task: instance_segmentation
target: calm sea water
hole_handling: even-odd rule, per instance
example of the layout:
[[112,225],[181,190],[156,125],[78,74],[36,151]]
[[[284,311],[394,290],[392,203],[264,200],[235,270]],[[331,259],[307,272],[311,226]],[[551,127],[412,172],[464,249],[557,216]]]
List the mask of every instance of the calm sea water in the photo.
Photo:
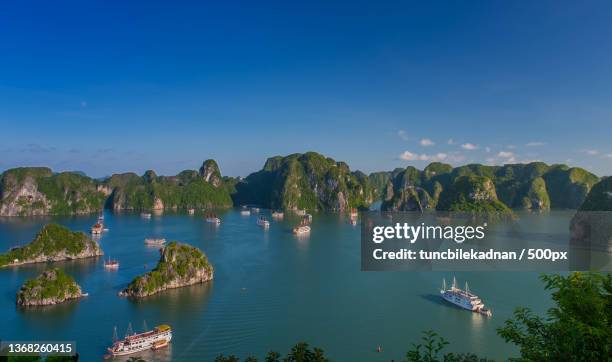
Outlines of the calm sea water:
[[[15,294],[24,281],[39,274],[47,266],[36,264],[0,270],[0,308],[3,318],[0,328],[0,340],[64,340],[77,342],[77,349],[85,361],[101,360],[106,348],[112,341],[113,326],[117,326],[121,337],[130,321],[136,331],[141,329],[145,320],[149,327],[166,322],[173,327],[174,337],[170,349],[140,354],[148,360],[165,361],[213,360],[218,354],[254,355],[260,358],[269,350],[285,352],[299,340],[323,348],[335,361],[380,361],[401,360],[413,342],[418,342],[422,330],[433,329],[449,340],[453,351],[471,351],[490,358],[499,358],[516,355],[517,350],[497,336],[495,329],[503,324],[517,306],[527,306],[542,314],[550,305],[550,299],[536,273],[518,272],[473,272],[455,273],[460,282],[468,280],[473,291],[481,296],[495,314],[488,319],[443,303],[438,294],[442,278],[451,279],[453,274],[438,272],[360,272],[360,227],[350,225],[346,216],[335,214],[314,214],[312,235],[299,239],[290,233],[297,219],[287,218],[279,222],[274,221],[267,231],[256,225],[256,216],[241,216],[237,209],[220,213],[223,223],[218,227],[205,223],[201,215],[165,214],[146,220],[135,214],[105,214],[105,223],[109,230],[99,241],[104,252],[122,263],[118,271],[105,271],[102,258],[56,263],[73,276],[89,296],[78,301],[44,308],[20,309],[15,306]],[[144,246],[144,237],[158,237],[185,242],[201,248],[215,266],[215,280],[211,283],[172,290],[138,301],[118,297],[117,292],[136,276],[154,267],[159,257],[158,249]],[[53,221],[75,230],[87,230],[95,222],[96,216],[81,217],[0,218],[0,251],[30,241],[43,224]],[[541,233],[566,231],[572,212],[558,212],[550,214],[532,215],[524,214],[521,218],[537,225]],[[380,344],[383,353],[374,351]]]

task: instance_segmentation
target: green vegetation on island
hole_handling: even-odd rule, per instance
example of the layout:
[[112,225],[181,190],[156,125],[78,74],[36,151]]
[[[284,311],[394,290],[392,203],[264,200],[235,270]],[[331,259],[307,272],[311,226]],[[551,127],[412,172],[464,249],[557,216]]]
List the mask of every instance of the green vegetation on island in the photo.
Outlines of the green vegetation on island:
[[16,300],[17,304],[21,306],[36,306],[51,305],[61,303],[71,299],[79,298],[83,296],[80,286],[75,282],[73,278],[57,268],[53,268],[45,271],[35,278],[26,281],[17,293]]
[[579,210],[582,211],[612,211],[612,177],[606,177],[592,187],[585,200],[581,206]]
[[343,162],[339,162],[314,152],[308,152],[303,154],[294,154],[287,156],[278,156],[269,158],[261,171],[253,173],[235,185],[236,191],[232,196],[236,204],[256,204],[266,208],[295,210],[296,209],[319,210],[345,210],[351,208],[363,208],[368,207],[374,198],[370,180],[366,175],[360,172],[351,172],[348,165]]
[[6,253],[0,255],[0,267],[11,265],[17,265],[31,263],[57,261],[84,258],[104,255],[98,244],[83,232],[74,232],[63,226],[56,224],[46,224],[39,232],[36,236],[33,241],[24,246],[13,248]]
[[206,256],[202,251],[195,247],[173,241],[160,250],[161,257],[156,267],[151,271],[141,276],[136,277],[119,295],[138,298],[145,297],[167,289],[175,288],[209,281],[213,279],[213,267],[209,262]]
[[93,179],[75,172],[53,173],[50,168],[40,167],[9,169],[0,175],[0,216],[18,216],[60,214],[82,214],[103,210],[105,195]]
[[[599,181],[598,177],[581,168],[570,168],[564,165],[548,165],[542,162],[534,162],[527,164],[510,164],[502,166],[489,166],[477,164],[470,164],[454,168],[447,164],[433,162],[422,171],[410,166],[400,172],[396,170],[388,173],[387,185],[382,193],[382,210],[391,210],[418,211],[424,209],[430,209],[460,211],[505,211],[509,208],[519,208],[535,210],[547,210],[551,208],[564,208],[575,209],[580,206],[593,186]],[[490,196],[487,203],[480,197],[473,197],[474,186]],[[383,180],[383,176],[378,172],[374,177],[370,175],[370,179]]]
[[219,207],[223,208],[232,206],[232,200],[230,196],[229,189],[225,186],[216,162],[212,160],[206,160],[199,171],[187,170],[181,172],[175,176],[157,176],[153,170],[147,171],[142,177],[132,173],[127,173],[113,175],[103,183],[112,191],[106,206],[115,210],[150,210],[173,209],[186,209],[190,208],[199,209]]

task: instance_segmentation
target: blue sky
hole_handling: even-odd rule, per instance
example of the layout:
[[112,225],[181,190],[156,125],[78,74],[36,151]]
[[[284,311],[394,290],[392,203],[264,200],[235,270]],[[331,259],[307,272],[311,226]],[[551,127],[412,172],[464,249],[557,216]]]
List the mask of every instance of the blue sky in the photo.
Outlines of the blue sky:
[[367,172],[414,165],[421,168],[435,159],[456,165],[471,162],[498,164],[536,160],[584,167],[600,175],[612,175],[612,41],[612,2],[523,1],[378,2],[267,2],[105,1],[15,1],[0,3],[0,170],[22,165],[45,165],[57,170],[81,170],[95,177],[120,172],[153,169],[162,174],[174,174],[181,170],[197,168],[205,158],[217,158],[224,175],[245,175],[260,168],[268,156],[315,150]]

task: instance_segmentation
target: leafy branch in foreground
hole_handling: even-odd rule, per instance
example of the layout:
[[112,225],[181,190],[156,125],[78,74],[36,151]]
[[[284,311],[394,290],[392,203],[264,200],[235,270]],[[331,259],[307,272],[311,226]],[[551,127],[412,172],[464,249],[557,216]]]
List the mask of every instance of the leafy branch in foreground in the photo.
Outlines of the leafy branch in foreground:
[[520,361],[557,361],[570,359],[574,361],[608,361],[612,355],[612,274],[584,273],[576,272],[567,276],[557,275],[549,275],[541,276],[547,290],[554,290],[552,297],[556,305],[548,310],[545,318],[535,315],[529,308],[518,308],[514,314],[514,319],[507,320],[504,327],[498,329],[498,334],[508,342],[512,342],[520,347],[521,355]]
[[[326,358],[322,349],[316,348],[310,349],[308,344],[304,342],[300,342],[291,348],[291,351],[281,360],[281,354],[275,351],[269,351],[263,362],[329,362],[330,360]],[[215,360],[215,362],[238,362],[241,360],[233,355],[228,356],[220,355]],[[243,362],[258,362],[257,358],[251,356],[246,358]]]

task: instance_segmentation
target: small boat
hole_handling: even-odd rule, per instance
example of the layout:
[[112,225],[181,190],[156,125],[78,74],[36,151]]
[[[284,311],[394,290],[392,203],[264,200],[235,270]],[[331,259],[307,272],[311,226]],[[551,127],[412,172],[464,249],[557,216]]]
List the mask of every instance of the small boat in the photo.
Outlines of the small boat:
[[218,225],[221,223],[221,219],[219,218],[214,214],[210,214],[206,216],[205,221],[209,223],[212,223]]
[[293,229],[293,234],[300,235],[302,235],[310,232],[311,231],[311,227],[310,226],[303,223]]
[[104,215],[100,215],[98,218],[98,222],[103,222],[104,220]]
[[99,235],[102,233],[103,229],[103,225],[99,222],[98,222],[93,226],[91,228],[91,233],[94,235]]
[[118,269],[119,267],[119,262],[115,259],[110,259],[110,255],[108,259],[109,260],[104,261],[104,268],[109,269]]
[[257,224],[265,228],[269,228],[270,224],[268,220],[265,217],[261,216],[260,216],[257,221]]
[[353,218],[351,220],[351,225],[355,226],[356,224],[357,226],[357,220]]
[[255,214],[260,212],[260,209],[256,207],[252,207],[254,208],[251,208],[251,213],[254,213]]
[[188,209],[188,214],[190,215],[194,215],[195,211],[194,209]]
[[151,213],[141,213],[140,215],[142,218],[149,219],[151,218]]
[[159,341],[154,342],[151,348],[153,350],[157,350],[168,346],[168,340],[157,340]]
[[246,209],[242,209],[244,210],[241,210],[241,215],[245,216],[249,216],[251,214],[250,210]]
[[295,209],[295,214],[299,216],[305,216],[306,214],[306,210],[304,209],[297,209],[296,211]]
[[144,240],[144,244],[150,246],[160,246],[166,243],[166,239],[162,238],[147,238]]
[[[124,339],[120,340],[116,339],[116,327],[115,329],[113,339],[114,341],[112,346],[107,349],[111,357],[128,355],[129,354],[140,352],[150,349],[154,350],[165,347],[169,343],[172,338],[172,328],[168,325],[161,325],[156,327],[152,330],[139,333],[133,333],[131,330],[131,323]],[[159,348],[154,348],[156,346]]]
[[304,215],[304,219],[308,221],[309,222],[313,221],[312,220],[312,214],[308,214],[308,213]]
[[358,215],[358,210],[355,208],[351,208],[350,213],[351,218],[356,218]]
[[271,215],[273,219],[283,219],[284,217],[284,213],[281,211],[273,211]]
[[457,287],[456,279],[453,276],[453,282],[450,289],[446,289],[446,281],[443,279],[443,286],[440,292],[443,299],[459,307],[491,317],[493,312],[490,309],[486,308],[480,297],[470,292],[467,281],[465,285],[465,291]]

